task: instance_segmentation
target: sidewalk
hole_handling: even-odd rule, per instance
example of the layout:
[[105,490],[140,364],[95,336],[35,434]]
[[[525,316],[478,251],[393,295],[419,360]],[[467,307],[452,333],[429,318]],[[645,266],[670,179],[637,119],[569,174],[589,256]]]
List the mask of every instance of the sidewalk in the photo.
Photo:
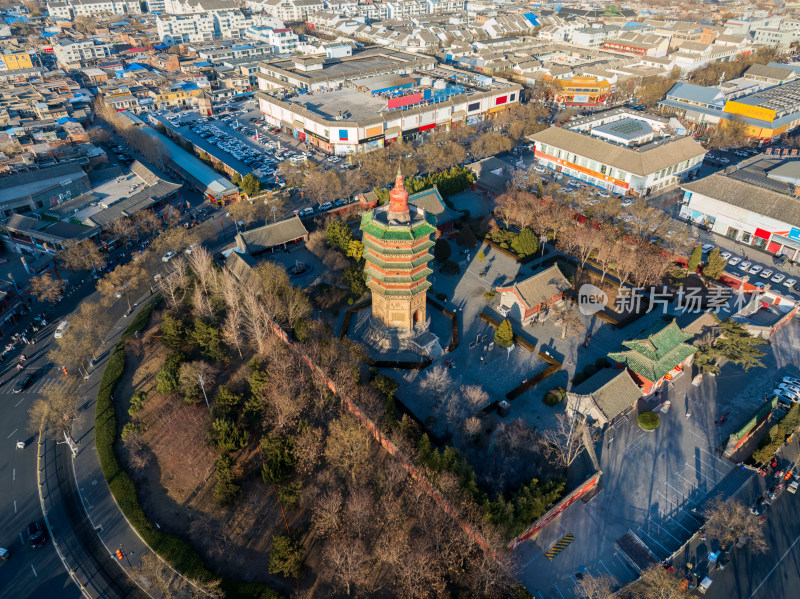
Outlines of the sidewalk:
[[119,318],[106,335],[106,343],[102,349],[103,353],[91,372],[89,378],[79,386],[80,408],[81,417],[77,419],[73,427],[73,437],[78,444],[78,453],[73,462],[73,473],[85,511],[110,559],[117,561],[114,553],[118,548],[124,552],[125,559],[118,563],[125,571],[139,564],[142,556],[151,551],[128,522],[116,503],[104,478],[94,443],[95,407],[99,386],[107,361],[122,333],[134,316],[153,298],[151,294],[142,298],[129,316]]

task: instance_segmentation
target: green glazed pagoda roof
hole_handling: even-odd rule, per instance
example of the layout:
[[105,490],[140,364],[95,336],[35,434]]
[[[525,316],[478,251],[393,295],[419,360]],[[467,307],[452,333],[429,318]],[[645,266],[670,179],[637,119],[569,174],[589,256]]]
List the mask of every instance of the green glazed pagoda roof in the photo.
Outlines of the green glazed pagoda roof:
[[648,331],[644,331],[642,338],[624,341],[623,345],[629,350],[607,354],[609,358],[626,366],[636,373],[648,380],[654,382],[659,380],[687,358],[697,352],[697,348],[684,342],[693,336],[683,330],[673,321],[665,327],[661,327],[657,324]]
[[435,219],[433,216],[426,213],[424,219],[413,221],[407,225],[400,225],[394,224],[390,225],[382,223],[374,218],[373,211],[369,211],[362,214],[361,230],[379,239],[403,241],[401,240],[415,240],[429,236],[436,232]]

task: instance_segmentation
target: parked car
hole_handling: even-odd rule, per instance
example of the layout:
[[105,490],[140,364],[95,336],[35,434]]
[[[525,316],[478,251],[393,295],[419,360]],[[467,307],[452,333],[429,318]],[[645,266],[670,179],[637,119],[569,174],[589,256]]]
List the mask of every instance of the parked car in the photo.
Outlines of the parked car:
[[732,256],[731,252],[725,251],[720,254],[721,258],[722,258],[727,261],[732,257]]
[[312,207],[308,207],[299,211],[298,215],[301,217],[313,216],[314,212],[314,210]]
[[771,278],[771,282],[778,284],[779,284],[785,279],[785,275],[781,273],[778,273]]
[[46,531],[37,520],[27,525],[27,534],[30,545],[32,548],[37,549],[43,547],[48,539]]
[[757,274],[761,271],[763,267],[759,265],[754,265],[749,268],[748,273],[751,274]]
[[610,198],[611,196],[610,194],[606,192],[601,190],[602,191],[599,191],[595,194],[599,197],[606,198]]
[[705,253],[710,253],[716,246],[713,244],[707,243],[702,245],[702,252]]
[[766,279],[770,278],[774,273],[775,272],[770,269],[766,269],[759,273],[759,277]]
[[739,264],[738,268],[743,271],[748,271],[748,270],[752,265],[753,264],[749,261],[745,260]]
[[786,279],[783,283],[783,285],[790,289],[793,289],[797,283],[797,280],[796,280],[792,278],[788,278],[790,279]]
[[177,251],[169,250],[162,258],[162,262],[168,262],[174,257],[177,255]]
[[728,259],[728,264],[732,266],[734,266],[740,263],[742,259],[741,258],[736,256],[732,256],[732,257]]
[[320,205],[318,209],[320,212],[329,210],[333,207],[333,203],[331,202],[325,202]]
[[20,393],[26,389],[34,379],[34,373],[26,373],[24,377],[17,381],[12,392],[16,394]]

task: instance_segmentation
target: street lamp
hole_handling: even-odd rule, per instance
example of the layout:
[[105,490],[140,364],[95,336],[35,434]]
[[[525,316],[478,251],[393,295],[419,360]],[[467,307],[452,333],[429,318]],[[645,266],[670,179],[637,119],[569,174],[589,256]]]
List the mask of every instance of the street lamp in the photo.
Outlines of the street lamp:
[[545,244],[547,240],[547,236],[543,234],[540,237],[541,252],[540,259],[540,263],[539,267],[541,268],[543,263],[543,258],[545,246]]
[[204,386],[204,381],[201,374],[199,373],[198,372],[198,377],[208,409],[210,410],[210,406]]

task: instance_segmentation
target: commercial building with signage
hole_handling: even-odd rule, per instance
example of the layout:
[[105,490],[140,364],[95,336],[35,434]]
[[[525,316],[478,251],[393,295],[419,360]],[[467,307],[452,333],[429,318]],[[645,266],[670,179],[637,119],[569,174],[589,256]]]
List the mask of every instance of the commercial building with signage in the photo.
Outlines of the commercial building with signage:
[[609,82],[593,76],[575,76],[570,79],[560,78],[553,80],[552,85],[554,92],[554,101],[567,106],[587,106],[591,107],[602,106],[606,101],[610,92],[611,86]]
[[706,150],[691,138],[686,136],[678,121],[624,108],[618,108],[569,122],[563,126],[553,126],[529,137],[535,144],[535,155],[540,165],[617,194],[630,194],[642,196],[673,185],[696,174],[702,163]]
[[796,158],[774,158],[760,155],[741,163],[738,168],[728,173],[718,173],[681,185],[685,195],[680,214],[684,218],[707,227],[712,231],[738,241],[775,254],[780,253],[795,261],[800,260],[800,161]]
[[463,123],[472,124],[482,120],[488,115],[504,110],[519,102],[521,86],[504,82],[487,83],[484,77],[479,82],[473,74],[438,71],[427,74],[384,77],[362,82],[355,88],[280,97],[264,93],[256,94],[262,112],[269,123],[329,153],[342,155],[379,148],[401,139],[411,139],[423,132],[431,130],[448,130]]

